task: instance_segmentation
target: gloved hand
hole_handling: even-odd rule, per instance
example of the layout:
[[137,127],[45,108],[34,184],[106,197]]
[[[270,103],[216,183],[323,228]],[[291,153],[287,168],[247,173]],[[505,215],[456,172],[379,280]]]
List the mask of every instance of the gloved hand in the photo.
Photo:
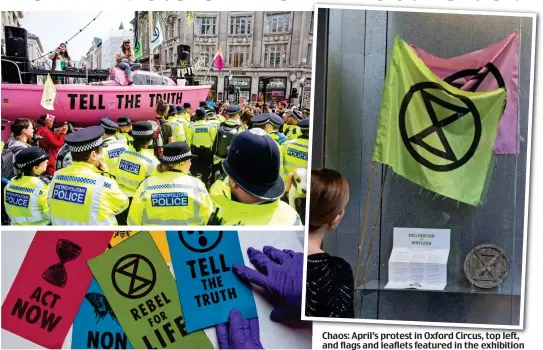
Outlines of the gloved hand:
[[266,289],[274,296],[278,297],[279,300],[270,316],[271,321],[280,322],[293,317],[299,320],[301,312],[303,273],[303,253],[297,253],[290,250],[281,250],[265,245],[262,252],[253,248],[248,248],[247,253],[252,264],[256,267],[258,272],[244,265],[233,265],[233,271],[242,279],[251,282]]
[[241,314],[237,309],[233,309],[230,313],[228,323],[223,323],[216,325],[216,331],[220,350],[221,349],[263,349],[260,339],[258,318],[252,318],[248,320],[243,320]]

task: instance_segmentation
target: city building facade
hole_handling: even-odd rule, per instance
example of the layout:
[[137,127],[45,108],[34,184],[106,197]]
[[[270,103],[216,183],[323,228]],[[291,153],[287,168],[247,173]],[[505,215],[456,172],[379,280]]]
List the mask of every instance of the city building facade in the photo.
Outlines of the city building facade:
[[[195,68],[192,79],[196,84],[211,85],[210,97],[218,101],[239,100],[257,102],[286,101],[309,108],[313,38],[313,13],[300,11],[252,12],[226,12],[222,11],[208,12],[195,12],[193,21],[188,25],[187,12],[181,11],[158,12],[164,39],[154,56],[155,60],[155,69],[165,75],[171,76],[172,68],[181,66],[178,54],[178,45],[186,45],[190,49],[190,65]],[[143,48],[142,63],[148,60],[150,38],[146,13],[140,13],[137,23]],[[222,71],[218,71],[212,62],[219,48],[222,50],[225,65]]]

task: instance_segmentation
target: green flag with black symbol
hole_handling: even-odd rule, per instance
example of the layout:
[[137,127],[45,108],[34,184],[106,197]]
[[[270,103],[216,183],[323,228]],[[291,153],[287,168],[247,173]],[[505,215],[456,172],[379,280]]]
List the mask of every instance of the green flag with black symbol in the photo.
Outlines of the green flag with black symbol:
[[472,205],[480,204],[500,119],[504,110],[506,99],[506,91],[502,88],[489,92],[471,92],[458,89],[441,80],[431,72],[417,56],[415,52],[400,37],[396,37],[388,66],[374,151],[373,160],[390,166],[395,173],[435,193]]
[[138,39],[134,49],[134,53],[135,59],[136,60],[140,59],[142,56],[142,40],[140,39]]

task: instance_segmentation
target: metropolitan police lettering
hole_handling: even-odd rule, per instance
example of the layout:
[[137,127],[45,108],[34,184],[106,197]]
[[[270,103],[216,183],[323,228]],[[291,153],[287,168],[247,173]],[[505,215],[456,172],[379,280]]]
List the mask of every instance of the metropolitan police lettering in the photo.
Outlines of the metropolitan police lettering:
[[121,153],[123,153],[125,149],[123,148],[119,148],[115,149],[108,151],[109,158],[117,158],[119,157]]
[[121,160],[119,165],[119,169],[133,174],[137,175],[141,172],[140,171],[141,166],[137,164],[124,160]]
[[53,191],[52,199],[60,200],[72,203],[80,204],[84,204],[87,190],[87,188],[78,186],[68,185],[56,183],[54,186]]
[[208,129],[206,128],[195,128],[195,132],[198,133],[204,133],[208,132]]
[[10,191],[6,191],[6,202],[11,205],[19,206],[20,207],[28,207],[29,203],[29,195],[16,193]]
[[307,152],[305,152],[289,148],[287,154],[290,156],[304,160],[308,160],[308,156]]
[[176,192],[172,193],[159,193],[151,194],[152,207],[158,207],[181,206],[188,206],[188,194],[184,192]]

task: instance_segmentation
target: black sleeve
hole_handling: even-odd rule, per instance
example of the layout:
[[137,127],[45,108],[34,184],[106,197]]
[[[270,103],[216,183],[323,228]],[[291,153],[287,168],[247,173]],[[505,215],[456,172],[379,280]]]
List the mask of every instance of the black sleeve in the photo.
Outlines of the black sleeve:
[[354,318],[354,279],[352,269],[349,263],[348,263],[343,259],[338,257],[334,257],[334,269],[335,273],[333,279],[332,287],[330,293],[330,300],[329,307],[330,313],[329,317],[342,318]]

